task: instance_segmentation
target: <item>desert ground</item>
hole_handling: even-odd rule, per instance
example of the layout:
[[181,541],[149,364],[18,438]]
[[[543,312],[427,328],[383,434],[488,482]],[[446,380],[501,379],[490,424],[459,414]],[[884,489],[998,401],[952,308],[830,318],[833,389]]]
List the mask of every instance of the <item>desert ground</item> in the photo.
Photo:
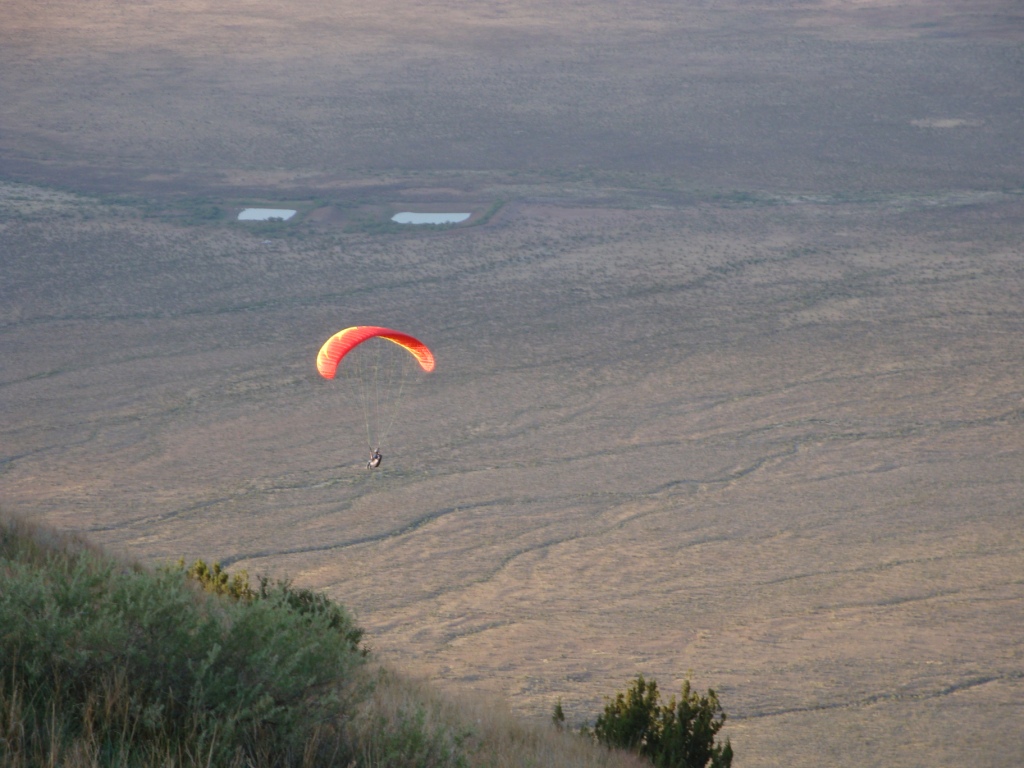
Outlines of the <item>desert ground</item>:
[[[719,692],[739,766],[1020,766],[1024,760],[1024,256],[1024,11],[999,0],[760,2],[442,2],[33,2],[13,0],[0,22],[0,506],[155,565],[200,557],[320,589],[352,608],[382,657],[449,690],[494,692],[525,717],[547,719],[560,699],[572,725],[594,720],[606,698],[643,673],[671,694],[685,677]],[[411,382],[381,470],[368,473],[360,422],[339,385],[317,376],[315,353],[332,332],[361,323],[412,331],[434,349],[438,369]],[[473,211],[468,224],[447,229],[386,225],[395,210]],[[287,224],[236,223],[234,214],[251,205],[300,210]]]

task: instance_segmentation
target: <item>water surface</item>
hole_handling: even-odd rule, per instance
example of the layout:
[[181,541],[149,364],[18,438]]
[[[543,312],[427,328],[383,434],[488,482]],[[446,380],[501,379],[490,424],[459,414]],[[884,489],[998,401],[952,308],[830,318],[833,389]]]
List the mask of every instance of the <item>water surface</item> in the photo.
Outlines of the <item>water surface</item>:
[[238,220],[257,221],[267,221],[277,219],[287,221],[296,214],[297,210],[287,209],[247,208],[242,211],[238,216]]
[[469,213],[427,213],[401,212],[394,215],[391,220],[400,224],[437,224],[460,223],[468,219],[472,215]]

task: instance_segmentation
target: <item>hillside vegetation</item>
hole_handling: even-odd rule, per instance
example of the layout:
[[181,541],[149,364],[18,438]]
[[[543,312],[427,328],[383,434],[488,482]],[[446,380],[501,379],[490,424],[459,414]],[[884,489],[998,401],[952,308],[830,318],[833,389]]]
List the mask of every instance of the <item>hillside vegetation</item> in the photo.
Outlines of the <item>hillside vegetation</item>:
[[608,750],[579,735],[517,721],[492,701],[452,700],[377,663],[361,642],[362,634],[343,607],[286,583],[260,579],[258,589],[214,569],[171,567],[155,571],[111,557],[87,543],[17,519],[5,518],[0,526],[0,661],[0,763],[4,766],[423,766],[634,766],[642,763],[627,753]]

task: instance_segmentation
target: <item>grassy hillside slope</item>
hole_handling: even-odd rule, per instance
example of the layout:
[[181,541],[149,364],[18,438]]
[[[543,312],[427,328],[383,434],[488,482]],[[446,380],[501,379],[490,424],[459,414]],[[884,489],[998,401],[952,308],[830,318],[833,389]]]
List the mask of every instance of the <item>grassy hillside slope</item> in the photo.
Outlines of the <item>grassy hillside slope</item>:
[[359,636],[342,608],[332,605],[330,612],[303,610],[288,584],[264,585],[258,596],[240,600],[203,592],[181,567],[154,571],[107,555],[79,539],[4,516],[0,524],[0,765],[7,767],[48,765],[75,766],[420,766],[635,766],[641,763],[630,756],[602,749],[583,737],[519,723],[492,702],[448,699],[379,665],[352,640]]

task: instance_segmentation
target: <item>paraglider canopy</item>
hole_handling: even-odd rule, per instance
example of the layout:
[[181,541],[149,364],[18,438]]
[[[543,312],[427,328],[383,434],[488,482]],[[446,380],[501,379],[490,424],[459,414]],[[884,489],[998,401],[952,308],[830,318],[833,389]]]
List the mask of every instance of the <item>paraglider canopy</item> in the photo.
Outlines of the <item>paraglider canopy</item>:
[[414,356],[422,369],[428,373],[434,369],[434,358],[430,350],[419,340],[407,334],[387,328],[374,326],[354,326],[340,331],[327,340],[321,348],[317,357],[317,368],[321,376],[327,379],[334,379],[339,362],[354,348],[371,338],[381,338],[392,342],[405,349]]

